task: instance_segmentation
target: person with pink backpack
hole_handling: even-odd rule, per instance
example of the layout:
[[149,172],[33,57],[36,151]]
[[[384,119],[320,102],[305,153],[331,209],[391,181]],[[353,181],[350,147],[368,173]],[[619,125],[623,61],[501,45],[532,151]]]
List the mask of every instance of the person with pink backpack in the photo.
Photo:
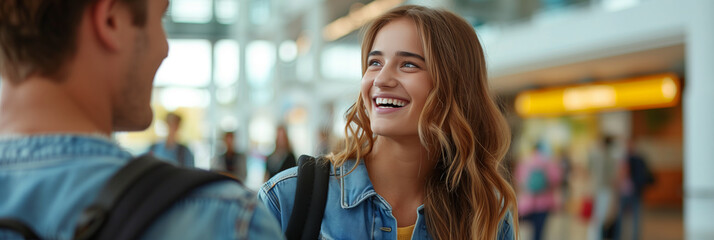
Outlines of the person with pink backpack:
[[518,187],[518,206],[519,216],[524,220],[532,223],[533,227],[533,239],[538,240],[542,239],[546,221],[549,213],[557,207],[555,191],[561,181],[562,175],[561,171],[555,160],[544,154],[543,148],[546,146],[541,142],[534,147],[532,152],[519,162],[515,172],[516,183]]

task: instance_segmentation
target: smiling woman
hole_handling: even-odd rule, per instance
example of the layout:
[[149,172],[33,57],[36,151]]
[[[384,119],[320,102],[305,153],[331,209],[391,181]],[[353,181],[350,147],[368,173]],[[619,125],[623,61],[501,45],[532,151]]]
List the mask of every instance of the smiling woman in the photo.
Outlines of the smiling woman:
[[414,21],[408,18],[400,18],[389,23],[380,30],[375,37],[374,43],[368,54],[367,68],[363,75],[361,93],[363,103],[372,123],[372,129],[375,134],[389,138],[403,136],[418,139],[418,121],[428,95],[432,88],[432,80],[430,74],[427,70],[424,55],[423,45]]
[[[320,232],[323,238],[374,239],[513,239],[517,228],[514,190],[501,174],[501,162],[510,143],[510,134],[506,122],[494,103],[488,90],[483,52],[473,29],[465,20],[448,11],[409,5],[396,8],[379,17],[367,27],[362,44],[362,79],[360,96],[346,114],[344,149],[325,157],[334,168],[330,181],[325,211]],[[282,223],[284,231],[295,200],[297,169],[291,169],[277,175],[265,184],[258,196]]]

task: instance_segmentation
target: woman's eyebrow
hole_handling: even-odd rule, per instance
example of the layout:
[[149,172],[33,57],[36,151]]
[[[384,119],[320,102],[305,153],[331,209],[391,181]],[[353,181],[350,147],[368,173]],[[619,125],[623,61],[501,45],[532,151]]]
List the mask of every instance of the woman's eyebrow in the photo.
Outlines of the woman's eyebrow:
[[398,56],[407,57],[413,57],[421,59],[423,61],[425,61],[425,58],[422,56],[418,54],[404,51],[399,51],[395,54]]
[[[397,51],[395,55],[397,56],[408,57],[412,57],[420,59],[425,62],[425,58],[422,56],[418,54],[404,51]],[[384,54],[380,51],[373,51],[369,53],[368,56],[381,56]]]

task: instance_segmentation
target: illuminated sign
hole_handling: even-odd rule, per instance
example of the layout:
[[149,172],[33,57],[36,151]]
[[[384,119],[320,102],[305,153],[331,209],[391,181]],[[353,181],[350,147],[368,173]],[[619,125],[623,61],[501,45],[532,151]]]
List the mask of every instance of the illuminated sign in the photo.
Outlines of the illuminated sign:
[[617,110],[632,110],[671,107],[678,103],[680,96],[680,81],[676,74],[667,73],[636,78],[563,87],[524,91],[516,97],[516,110],[522,117],[553,116],[580,113],[587,113]]

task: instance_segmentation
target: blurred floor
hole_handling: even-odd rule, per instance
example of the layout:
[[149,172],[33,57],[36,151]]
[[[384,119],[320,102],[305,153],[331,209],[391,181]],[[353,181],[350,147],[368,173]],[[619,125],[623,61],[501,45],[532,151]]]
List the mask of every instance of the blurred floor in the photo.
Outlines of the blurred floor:
[[[648,240],[673,240],[684,239],[683,228],[683,217],[681,208],[655,208],[653,209],[644,209],[642,219],[642,226],[641,239]],[[555,240],[578,239],[586,239],[588,227],[587,222],[563,212],[558,212],[550,215],[547,221],[544,239]],[[522,222],[520,226],[521,239],[526,240],[532,239],[532,228],[530,224]],[[623,230],[623,240],[630,240],[631,232],[631,222],[626,221]]]
[[642,239],[665,240],[684,239],[683,216],[681,208],[673,208],[671,209],[646,209],[643,214],[643,226]]

